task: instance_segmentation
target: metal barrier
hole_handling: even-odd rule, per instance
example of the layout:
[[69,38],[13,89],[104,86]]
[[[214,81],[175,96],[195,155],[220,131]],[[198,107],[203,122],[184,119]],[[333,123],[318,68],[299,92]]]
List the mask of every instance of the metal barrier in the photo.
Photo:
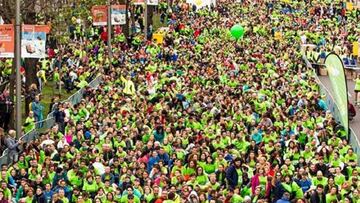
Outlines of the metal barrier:
[[[84,87],[73,94],[65,100],[64,100],[59,103],[64,103],[69,102],[73,105],[77,104],[81,101],[82,97],[83,99]],[[98,86],[102,81],[102,77],[103,76],[99,75],[97,77],[88,84],[88,88],[89,87],[93,88]],[[54,117],[54,111],[53,111],[49,113],[48,112],[47,119],[50,118]]]
[[[336,121],[340,121],[340,113],[339,109],[335,103],[333,98],[330,92],[321,81],[317,75],[315,73],[316,80],[320,88],[320,93],[326,95],[326,103],[329,109],[334,117]],[[355,154],[356,152],[358,159],[358,163],[360,163],[360,142],[357,136],[353,130],[353,129],[350,128],[349,131],[350,132],[349,137],[349,142],[352,147],[354,151]],[[308,67],[312,68],[312,66],[310,62],[307,59],[304,53],[303,55],[303,59]]]
[[[42,132],[54,126],[55,122],[54,110],[48,114],[47,118],[39,122],[35,123],[35,126],[41,126],[41,128],[35,128],[29,132],[23,135],[19,140],[21,140],[25,143],[29,142],[37,138],[41,132]],[[73,105],[74,105],[80,102],[83,98],[83,94],[85,90],[86,89],[82,88],[72,95],[67,99],[61,102],[61,103],[65,102],[69,102]],[[102,76],[100,75],[93,80],[88,84],[88,87],[94,88],[98,86],[102,81]],[[0,166],[4,164],[8,164],[8,149],[5,149],[1,157],[0,158]]]

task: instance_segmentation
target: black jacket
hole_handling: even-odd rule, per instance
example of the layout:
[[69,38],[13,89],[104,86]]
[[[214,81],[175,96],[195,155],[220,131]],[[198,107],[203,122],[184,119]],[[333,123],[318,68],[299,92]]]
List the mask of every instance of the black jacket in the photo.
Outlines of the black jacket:
[[33,196],[33,198],[32,203],[46,203],[45,198],[43,194],[39,195],[37,195]]
[[313,191],[310,195],[309,193],[310,198],[309,196],[310,200],[310,203],[326,203],[326,200],[325,193],[320,194],[316,191]]
[[226,177],[226,173],[225,171],[221,172],[219,171],[217,171],[215,172],[217,180],[221,183],[221,186],[226,186],[226,179],[225,181]]

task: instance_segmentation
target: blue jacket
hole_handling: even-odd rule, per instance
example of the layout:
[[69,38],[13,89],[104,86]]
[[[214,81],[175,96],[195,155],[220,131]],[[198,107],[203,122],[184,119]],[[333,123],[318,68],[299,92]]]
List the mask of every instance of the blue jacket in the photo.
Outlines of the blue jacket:
[[282,199],[284,198],[277,200],[276,203],[290,203],[290,201],[286,199]]
[[168,165],[169,163],[169,159],[170,161],[169,155],[165,152],[162,156],[159,152],[158,156],[160,160],[163,160],[164,164],[164,165]]
[[52,190],[48,191],[50,192],[44,191],[44,194],[43,192],[46,202],[51,202],[54,192]]
[[109,179],[110,183],[111,184],[115,183],[115,177],[112,173],[108,174],[103,173],[105,174],[101,175],[103,176],[101,177],[103,182],[107,179]]
[[161,143],[163,142],[165,136],[164,132],[161,133],[156,130],[155,130],[153,134],[154,134],[155,141],[157,141]]
[[147,170],[149,174],[150,173],[154,165],[159,162],[160,159],[159,156],[155,156],[157,157],[151,157],[148,162],[147,166]]
[[236,169],[236,167],[232,164],[226,171],[226,178],[228,182],[229,187],[231,188],[235,188],[238,183],[238,175]]
[[301,188],[303,192],[306,192],[309,188],[310,190],[311,185],[312,185],[311,181],[307,179],[308,180],[300,180],[296,181],[296,182]]
[[327,105],[325,101],[321,99],[319,99],[318,102],[318,106],[321,110],[325,111],[328,110]]
[[44,108],[39,102],[37,102],[33,101],[31,107],[32,105],[32,110],[34,114],[34,116],[38,118],[42,118],[43,116],[42,112]]

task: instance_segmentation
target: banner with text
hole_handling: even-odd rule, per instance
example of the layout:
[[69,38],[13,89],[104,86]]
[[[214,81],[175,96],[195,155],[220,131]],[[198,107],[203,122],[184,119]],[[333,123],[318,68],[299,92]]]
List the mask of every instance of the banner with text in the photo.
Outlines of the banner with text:
[[102,5],[100,6],[93,6],[91,10],[92,13],[93,23],[94,26],[103,26],[107,25],[107,17],[108,13],[107,11],[107,7],[106,5]]
[[14,25],[10,24],[6,24],[4,25],[0,25],[0,58],[13,58],[14,56]]

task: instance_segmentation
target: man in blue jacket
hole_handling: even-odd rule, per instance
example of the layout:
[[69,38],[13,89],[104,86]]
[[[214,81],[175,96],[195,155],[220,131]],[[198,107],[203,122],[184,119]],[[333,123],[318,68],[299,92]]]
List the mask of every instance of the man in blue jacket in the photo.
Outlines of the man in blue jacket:
[[238,171],[241,170],[241,162],[240,158],[236,158],[226,171],[226,178],[228,185],[229,189],[234,189],[238,184],[239,176]]
[[158,156],[160,160],[163,160],[164,164],[164,165],[168,165],[169,163],[170,158],[169,157],[168,153],[164,150],[165,149],[161,147],[158,152]]
[[158,155],[157,151],[153,151],[152,154],[152,155],[149,159],[147,166],[147,170],[149,174],[150,173],[154,165],[159,162],[160,159]]
[[276,201],[276,203],[290,203],[289,198],[290,200],[290,193],[286,192],[284,193],[282,198]]

